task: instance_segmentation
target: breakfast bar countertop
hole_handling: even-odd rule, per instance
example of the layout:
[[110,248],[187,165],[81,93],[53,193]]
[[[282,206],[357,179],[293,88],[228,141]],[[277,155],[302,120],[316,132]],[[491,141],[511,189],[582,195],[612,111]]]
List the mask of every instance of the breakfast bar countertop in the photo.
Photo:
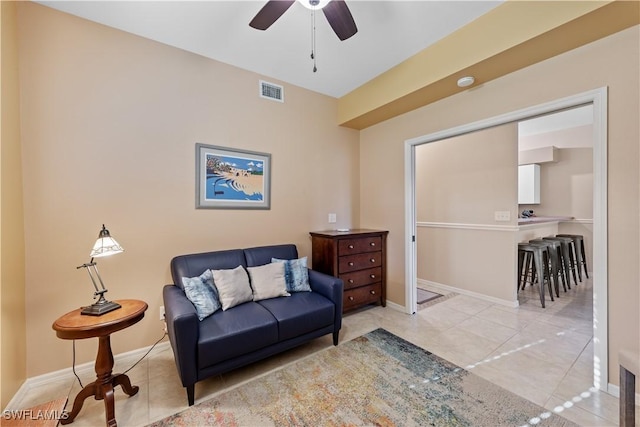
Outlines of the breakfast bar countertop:
[[523,218],[518,218],[518,225],[536,224],[541,223],[554,222],[558,222],[569,221],[575,218],[566,216],[565,216],[533,216],[535,217]]

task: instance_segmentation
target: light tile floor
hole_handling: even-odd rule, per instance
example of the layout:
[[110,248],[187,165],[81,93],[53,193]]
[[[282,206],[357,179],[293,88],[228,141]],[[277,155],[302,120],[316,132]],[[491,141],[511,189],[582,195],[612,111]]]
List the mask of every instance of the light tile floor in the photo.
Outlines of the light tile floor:
[[[533,286],[520,293],[520,307],[511,308],[463,295],[451,295],[411,316],[390,308],[372,307],[344,316],[341,341],[349,340],[380,327],[406,339],[490,381],[550,410],[560,410],[563,416],[583,426],[610,426],[618,424],[618,402],[615,397],[593,389],[592,285],[589,279],[542,308]],[[138,394],[130,399],[118,388],[116,392],[116,418],[120,426],[137,426],[161,419],[186,408],[186,394],[178,378],[172,352],[168,346],[162,344],[129,372],[132,383],[141,387]],[[224,375],[200,382],[196,386],[196,403],[205,401],[214,394],[332,346],[331,336],[326,336],[291,351]],[[28,391],[14,409],[26,408],[64,396],[69,396],[68,410],[81,387],[72,375],[65,379]],[[99,426],[105,423],[103,401],[85,400],[83,408],[72,426]],[[135,358],[118,359],[113,372],[121,372],[135,363]],[[96,377],[88,370],[80,375],[85,385]],[[636,408],[638,423],[640,426],[640,408]]]

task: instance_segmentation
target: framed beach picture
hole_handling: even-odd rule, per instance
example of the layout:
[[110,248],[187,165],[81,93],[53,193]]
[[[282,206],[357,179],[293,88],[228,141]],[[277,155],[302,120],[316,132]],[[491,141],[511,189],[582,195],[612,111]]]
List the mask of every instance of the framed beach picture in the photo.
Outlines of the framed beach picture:
[[270,209],[270,182],[271,158],[270,154],[202,144],[196,143],[196,208],[229,209]]

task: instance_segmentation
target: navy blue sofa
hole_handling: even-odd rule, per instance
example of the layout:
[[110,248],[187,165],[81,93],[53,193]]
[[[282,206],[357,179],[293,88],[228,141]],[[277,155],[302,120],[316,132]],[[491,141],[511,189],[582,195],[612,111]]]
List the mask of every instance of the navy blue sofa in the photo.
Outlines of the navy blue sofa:
[[208,269],[232,269],[238,266],[251,267],[270,263],[272,258],[287,259],[298,259],[297,246],[289,244],[220,251],[177,256],[170,261],[173,284],[164,286],[163,296],[167,329],[181,381],[187,392],[189,406],[194,405],[195,383],[206,378],[224,373],[292,348],[326,334],[333,333],[333,344],[337,346],[342,319],[342,306],[343,280],[312,270],[308,270],[311,292],[297,292],[288,297],[281,297],[244,303],[224,311],[220,310],[199,322],[195,307],[187,297],[182,286],[182,277],[197,277]]

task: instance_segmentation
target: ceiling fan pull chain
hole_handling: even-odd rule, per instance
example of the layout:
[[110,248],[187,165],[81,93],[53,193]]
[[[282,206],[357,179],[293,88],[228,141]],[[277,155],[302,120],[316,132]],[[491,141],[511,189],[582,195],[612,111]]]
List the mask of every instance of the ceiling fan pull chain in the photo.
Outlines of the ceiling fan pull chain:
[[313,9],[312,12],[312,47],[311,58],[313,61],[313,70],[314,74],[317,70],[316,63],[316,58],[317,54],[316,49],[316,39],[315,32],[316,34],[315,17],[315,9]]
[[314,49],[315,45],[314,40],[315,33],[314,28],[314,13],[312,10],[310,15],[311,21],[311,53],[310,58],[313,59],[314,59]]

